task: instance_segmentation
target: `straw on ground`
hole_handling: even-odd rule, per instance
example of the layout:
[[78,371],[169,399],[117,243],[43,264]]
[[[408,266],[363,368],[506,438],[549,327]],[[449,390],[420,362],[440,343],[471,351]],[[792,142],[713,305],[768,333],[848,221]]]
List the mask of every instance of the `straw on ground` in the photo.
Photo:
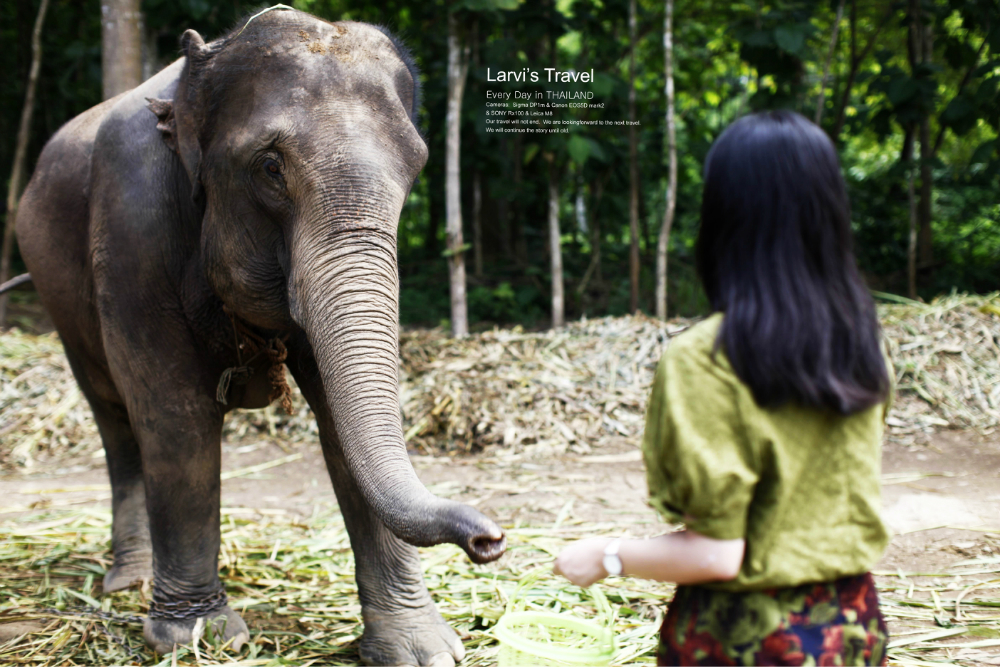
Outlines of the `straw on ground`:
[[[337,509],[330,506],[306,520],[272,511],[265,515],[246,508],[224,510],[220,574],[227,587],[231,606],[243,614],[252,630],[253,642],[237,657],[203,639],[196,655],[192,648],[179,649],[177,665],[242,664],[358,665],[358,641],[362,628],[348,537]],[[149,590],[140,588],[101,596],[99,583],[111,561],[108,545],[110,514],[104,509],[44,511],[0,524],[0,665],[174,664],[174,657],[158,658],[146,649],[142,639],[142,616],[148,610]],[[878,572],[884,612],[897,629],[889,648],[893,665],[981,664],[1000,655],[1000,557],[979,557],[962,561],[939,573]],[[473,565],[457,547],[445,545],[424,550],[424,570],[428,585],[444,617],[461,633],[468,653],[466,666],[494,664],[498,646],[490,631],[503,612],[521,576],[542,567],[546,573],[555,555],[568,541],[584,534],[618,534],[622,528],[615,524],[587,524],[565,517],[559,526],[507,527],[511,549],[501,562],[485,566]],[[654,663],[657,634],[671,586],[633,579],[610,579],[600,586],[609,602],[618,646],[613,665]],[[547,573],[523,595],[526,609],[572,614],[589,619],[602,618],[591,596]],[[17,628],[30,634],[18,639]]]

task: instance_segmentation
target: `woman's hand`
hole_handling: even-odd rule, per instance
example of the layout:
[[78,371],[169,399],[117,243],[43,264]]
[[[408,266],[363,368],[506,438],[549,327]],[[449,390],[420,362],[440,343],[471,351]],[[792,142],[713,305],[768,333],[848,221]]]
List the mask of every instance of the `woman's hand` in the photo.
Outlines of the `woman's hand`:
[[608,575],[603,565],[604,550],[611,541],[611,538],[588,538],[576,542],[565,548],[556,559],[554,566],[554,572],[563,576],[576,586],[587,587],[604,578]]

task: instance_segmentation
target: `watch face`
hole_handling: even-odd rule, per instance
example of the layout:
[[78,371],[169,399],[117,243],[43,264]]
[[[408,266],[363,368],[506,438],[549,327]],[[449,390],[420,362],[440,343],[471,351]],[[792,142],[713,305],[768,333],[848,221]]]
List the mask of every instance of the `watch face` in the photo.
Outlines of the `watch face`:
[[604,568],[608,573],[610,575],[619,575],[622,570],[622,564],[620,558],[616,555],[604,555],[603,562]]

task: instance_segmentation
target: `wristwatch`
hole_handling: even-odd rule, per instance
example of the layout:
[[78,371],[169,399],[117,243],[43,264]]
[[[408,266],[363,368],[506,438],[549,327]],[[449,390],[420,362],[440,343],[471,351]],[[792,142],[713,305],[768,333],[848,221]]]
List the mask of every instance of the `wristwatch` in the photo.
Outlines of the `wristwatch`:
[[603,566],[608,575],[616,576],[622,574],[623,569],[623,565],[619,555],[619,550],[622,540],[618,538],[611,541],[604,550],[603,562]]

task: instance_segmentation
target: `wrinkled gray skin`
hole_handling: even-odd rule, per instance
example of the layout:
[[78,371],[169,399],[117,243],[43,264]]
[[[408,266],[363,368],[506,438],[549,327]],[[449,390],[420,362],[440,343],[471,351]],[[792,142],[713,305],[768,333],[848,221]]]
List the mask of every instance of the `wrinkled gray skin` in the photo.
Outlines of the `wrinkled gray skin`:
[[[396,227],[405,198],[428,153],[412,120],[416,102],[414,74],[391,39],[371,26],[355,23],[330,24],[296,11],[272,11],[254,20],[242,34],[207,44],[192,30],[181,38],[184,57],[137,88],[87,111],[63,127],[45,148],[21,204],[16,235],[43,302],[55,321],[77,380],[93,409],[104,444],[113,490],[113,566],[105,578],[105,591],[117,590],[152,574],[157,601],[202,599],[218,589],[220,439],[224,413],[234,407],[263,407],[269,388],[262,359],[249,385],[231,387],[227,407],[214,398],[221,372],[237,363],[232,325],[223,311],[224,304],[265,337],[288,333],[289,367],[316,415],[326,462],[353,545],[365,630],[360,653],[368,664],[450,665],[464,654],[458,638],[437,613],[423,582],[416,546],[456,542],[477,562],[491,561],[504,552],[501,528],[471,508],[435,497],[419,483],[406,456],[398,405]],[[191,640],[195,621],[146,620],[144,633],[151,646],[162,653]],[[248,639],[246,624],[228,607],[206,619],[209,629],[240,645]]]

